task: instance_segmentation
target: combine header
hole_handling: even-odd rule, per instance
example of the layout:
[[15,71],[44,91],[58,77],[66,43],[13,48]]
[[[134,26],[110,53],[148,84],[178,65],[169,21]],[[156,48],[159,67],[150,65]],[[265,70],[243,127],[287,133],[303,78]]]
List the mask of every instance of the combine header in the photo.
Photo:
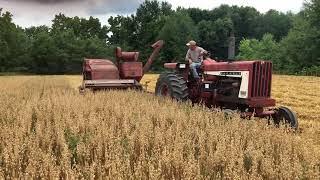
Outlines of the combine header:
[[154,60],[159,53],[160,49],[163,47],[164,43],[161,39],[152,45],[153,51],[144,67],[143,66],[142,62],[139,61],[139,52],[125,52],[121,50],[118,46],[115,53],[116,59],[116,65],[111,60],[103,59],[84,59],[83,66],[83,81],[80,87],[80,92],[82,92],[86,89],[98,90],[103,89],[126,89],[130,88],[135,89],[142,89],[141,83],[139,83],[143,76],[150,68]]

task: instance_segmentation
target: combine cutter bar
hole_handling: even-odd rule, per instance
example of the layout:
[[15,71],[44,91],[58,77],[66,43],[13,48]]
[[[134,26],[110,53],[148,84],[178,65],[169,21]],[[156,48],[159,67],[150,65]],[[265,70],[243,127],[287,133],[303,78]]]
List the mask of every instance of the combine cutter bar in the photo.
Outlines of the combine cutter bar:
[[102,88],[126,88],[140,86],[140,84],[135,80],[85,80],[84,83],[84,87],[87,88],[93,88],[97,89]]

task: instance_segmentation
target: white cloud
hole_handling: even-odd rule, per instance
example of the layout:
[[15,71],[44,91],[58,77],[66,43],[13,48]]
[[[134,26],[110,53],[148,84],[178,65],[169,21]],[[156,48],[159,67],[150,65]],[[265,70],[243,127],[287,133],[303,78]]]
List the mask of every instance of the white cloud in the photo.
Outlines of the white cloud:
[[111,12],[116,13],[131,13],[135,11],[138,7],[141,2],[144,2],[141,0],[129,0],[131,1],[125,0],[93,0],[88,2],[91,8],[89,8],[89,13],[92,14],[103,14]]
[[70,6],[71,3],[56,4],[45,5],[47,4],[40,4],[33,2],[13,2],[3,1],[5,2],[0,1],[1,5],[4,9],[4,11],[10,11],[13,15],[13,21],[20,26],[25,27],[35,26],[42,25],[51,25],[51,21],[56,14],[63,13],[69,16],[87,16],[86,10],[83,5],[83,2],[72,3]]
[[[16,1],[8,0],[0,0],[0,6],[14,15],[13,19],[15,23],[23,27],[27,27],[41,25],[51,25],[51,21],[55,15],[61,12],[69,16],[77,16],[86,18],[92,15],[100,19],[103,24],[107,24],[107,20],[110,15],[119,14],[124,14],[126,15],[134,12],[138,5],[138,4],[144,0],[70,0],[66,1],[48,0],[52,3],[39,3],[39,0],[14,0]],[[243,6],[250,6],[254,7],[261,12],[265,12],[271,9],[275,9],[284,12],[290,11],[297,12],[302,8],[303,0],[267,0],[269,1],[261,0],[166,0],[176,8],[180,6],[187,8],[190,7],[195,7],[205,9],[212,9],[223,4]]]
[[166,1],[172,4],[175,9],[179,6],[186,7],[186,8],[191,7],[196,7],[204,9],[212,9],[221,5],[222,4],[234,5],[243,6],[251,6],[256,8],[257,10],[261,12],[265,12],[269,10],[269,9],[273,9],[284,12],[291,11],[295,12],[299,12],[302,7],[303,3],[304,0],[168,0]]
[[0,0],[0,8],[4,8],[4,11],[10,11],[13,15],[13,21],[20,26],[25,27],[35,26],[42,25],[46,25],[50,26],[55,15],[61,13],[71,17],[76,16],[87,18],[91,15],[100,19],[103,25],[107,24],[107,20],[111,15],[120,14],[129,14],[134,12],[142,1],[142,0],[80,0]]

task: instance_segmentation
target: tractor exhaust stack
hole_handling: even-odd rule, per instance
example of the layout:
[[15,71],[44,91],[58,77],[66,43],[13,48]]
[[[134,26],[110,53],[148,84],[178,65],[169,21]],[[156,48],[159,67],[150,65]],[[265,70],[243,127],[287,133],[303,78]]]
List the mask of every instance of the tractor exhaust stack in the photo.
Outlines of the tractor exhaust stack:
[[230,61],[234,61],[235,59],[235,42],[236,44],[235,36],[233,32],[231,32],[230,35],[229,39],[228,52],[228,60]]

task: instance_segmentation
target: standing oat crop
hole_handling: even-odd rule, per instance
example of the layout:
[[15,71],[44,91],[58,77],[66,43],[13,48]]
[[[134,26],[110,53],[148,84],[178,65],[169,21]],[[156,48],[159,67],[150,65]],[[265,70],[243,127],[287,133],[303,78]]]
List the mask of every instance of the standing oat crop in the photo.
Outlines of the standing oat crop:
[[[83,178],[88,179],[100,178],[125,179],[217,179],[281,179],[320,179],[320,159],[319,154],[314,143],[298,133],[294,134],[282,128],[276,128],[263,121],[248,120],[241,120],[238,116],[228,121],[220,111],[213,111],[201,106],[193,106],[188,103],[179,103],[166,99],[160,99],[148,93],[129,91],[109,91],[80,95],[65,76],[19,76],[15,77],[1,77],[0,99],[0,179],[22,178],[65,179]],[[304,129],[308,129],[305,123]]]

